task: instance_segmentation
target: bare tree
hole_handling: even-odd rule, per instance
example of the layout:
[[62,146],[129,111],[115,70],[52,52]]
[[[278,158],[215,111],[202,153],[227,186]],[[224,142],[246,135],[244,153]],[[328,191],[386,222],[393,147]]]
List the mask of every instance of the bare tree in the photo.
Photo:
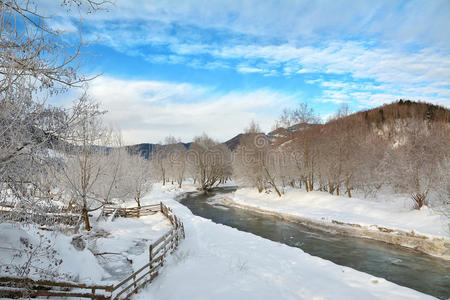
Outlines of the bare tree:
[[178,147],[181,142],[181,141],[172,136],[169,136],[165,138],[165,144],[163,147],[165,154],[164,159],[164,163],[166,167],[166,171],[167,179],[172,182],[172,186],[177,177],[178,162],[176,161],[180,158],[177,157],[177,150],[180,148]]
[[178,183],[178,187],[181,188],[183,181],[185,177],[187,166],[187,150],[185,146],[181,143],[177,143],[171,145],[168,149],[169,155],[168,153],[168,158],[170,162],[169,171],[170,177]]
[[[110,177],[108,170],[112,169],[108,166],[110,162],[117,163],[117,160],[109,160],[104,157],[108,155],[107,147],[111,142],[111,131],[103,127],[102,121],[98,114],[98,106],[84,94],[80,100],[81,103],[79,115],[83,117],[80,123],[71,132],[67,139],[72,144],[66,152],[67,158],[63,167],[59,169],[59,175],[61,180],[64,185],[65,190],[69,192],[72,198],[71,204],[80,210],[84,221],[86,231],[91,229],[88,213],[102,207],[108,200],[105,201],[105,196],[99,196],[99,191],[104,189],[98,188],[105,176]],[[110,182],[110,185],[115,183]]]
[[155,179],[159,179],[161,180],[163,185],[167,184],[166,183],[167,177],[167,152],[164,147],[160,145],[156,145],[151,154],[150,162],[151,166],[151,171],[152,175]]
[[126,173],[128,169],[126,165],[128,154],[122,146],[122,140],[119,132],[115,132],[110,129],[105,132],[105,139],[101,142],[106,143],[108,147],[103,151],[104,155],[99,156],[99,165],[104,165],[106,170],[102,171],[104,175],[100,177],[97,183],[93,185],[93,193],[98,200],[99,198],[103,204],[114,204],[113,200],[126,197],[128,194],[128,190],[124,184]]
[[287,128],[294,125],[306,123],[307,124],[315,124],[320,123],[320,119],[314,112],[313,108],[309,107],[307,103],[300,103],[297,108],[293,109],[284,109],[282,114],[275,124],[275,129],[280,127]]
[[126,182],[129,197],[130,195],[136,202],[138,207],[141,208],[141,200],[144,195],[150,191],[152,187],[151,182],[150,164],[148,160],[138,155],[128,155],[125,159],[124,175],[124,179]]
[[231,153],[226,145],[217,143],[205,134],[202,136],[196,137],[187,154],[187,160],[190,165],[194,177],[198,179],[201,190],[209,190],[215,185],[219,184],[223,179],[231,173]]
[[426,204],[429,193],[433,191],[439,181],[438,165],[444,161],[449,152],[449,144],[448,140],[449,132],[446,124],[436,123],[430,123],[420,120],[416,120],[410,119],[407,126],[403,127],[405,140],[390,151],[390,155],[389,159],[390,167],[385,173],[390,179],[397,191],[410,193],[413,200],[419,210],[422,205]]
[[[54,29],[48,25],[51,17],[43,15],[39,9],[39,4],[33,1],[5,0],[0,2],[0,176],[0,181],[12,190],[25,206],[32,207],[35,203],[35,195],[24,198],[23,190],[33,186],[36,190],[38,182],[30,182],[38,177],[46,167],[56,161],[49,151],[79,121],[77,108],[67,110],[62,108],[49,106],[46,102],[49,96],[72,87],[81,86],[90,79],[79,72],[82,61],[82,50],[87,45],[80,37],[74,41],[63,37],[64,33]],[[90,11],[96,11],[107,1],[75,0],[69,0],[61,2],[66,8],[74,4],[78,7],[88,6]]]
[[283,153],[272,148],[267,138],[264,134],[259,132],[259,126],[252,126],[252,123],[245,134],[241,139],[235,153],[234,165],[234,174],[237,179],[251,184],[257,188],[261,193],[268,183],[277,193],[281,198],[281,193],[277,185],[277,178],[280,162],[283,161],[280,157],[284,154]]

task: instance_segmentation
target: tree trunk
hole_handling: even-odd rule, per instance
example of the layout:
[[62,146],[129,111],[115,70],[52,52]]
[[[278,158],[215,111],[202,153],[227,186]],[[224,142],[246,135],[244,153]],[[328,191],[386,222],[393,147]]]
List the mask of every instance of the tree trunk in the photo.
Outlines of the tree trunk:
[[308,191],[309,193],[309,186],[307,181],[305,178],[304,183],[304,185],[307,193]]
[[275,183],[274,179],[271,177],[269,172],[267,168],[265,166],[264,168],[265,170],[269,180],[268,180],[270,185],[274,188],[280,198],[282,196]]
[[86,207],[84,206],[82,210],[82,216],[85,224],[85,228],[88,232],[89,230],[90,232],[91,228],[89,220],[88,211]]
[[137,203],[138,210],[137,211],[137,218],[140,218],[140,210],[141,208],[140,199],[139,197],[135,197],[137,198],[135,199]]
[[313,184],[314,186],[312,178],[310,178],[309,181],[309,191],[313,191]]
[[329,192],[332,196],[333,195],[335,190],[335,186],[331,184],[329,184]]
[[275,184],[276,183],[274,183],[271,181],[269,181],[269,182],[275,190],[277,193],[280,198],[282,195]]

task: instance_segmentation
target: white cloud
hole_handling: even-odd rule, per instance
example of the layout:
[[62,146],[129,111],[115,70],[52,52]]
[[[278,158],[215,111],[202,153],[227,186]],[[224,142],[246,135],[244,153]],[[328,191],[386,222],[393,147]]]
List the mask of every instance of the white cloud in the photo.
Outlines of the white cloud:
[[[338,75],[342,77],[333,82],[308,80],[308,84],[317,84],[324,91],[319,100],[338,103],[356,101],[363,105],[374,105],[402,98],[425,100],[450,107],[450,24],[447,19],[450,14],[450,3],[446,0],[427,1],[415,0],[405,2],[364,0],[352,2],[350,10],[346,0],[323,1],[261,1],[257,0],[241,1],[168,1],[152,0],[146,1],[130,0],[118,2],[109,12],[90,15],[85,21],[90,33],[86,39],[94,39],[98,34],[102,39],[102,43],[128,55],[141,56],[152,62],[174,64],[183,64],[196,68],[212,69],[221,68],[233,68],[240,73],[256,73],[268,76],[291,76],[298,73],[307,76]],[[169,102],[176,98],[191,97],[206,102],[219,100],[210,98],[210,92],[195,90],[179,94],[164,86],[143,86],[129,81],[137,86],[130,92],[131,98],[159,101],[164,98]],[[161,53],[144,53],[141,46],[153,46],[162,48]],[[152,92],[141,93],[140,89],[157,91],[152,97]],[[54,2],[47,1],[48,8],[53,10]]]
[[[350,8],[347,0],[312,1],[305,0],[289,1],[266,0],[268,1],[252,0],[205,1],[199,0],[184,1],[138,0],[128,0],[126,1],[116,1],[115,5],[106,12],[94,14],[87,19],[97,22],[116,20],[123,22],[138,21],[147,25],[157,23],[168,28],[173,24],[225,31],[229,31],[237,35],[245,35],[260,36],[288,41],[307,41],[312,39],[317,41],[324,36],[328,39],[353,38],[363,35],[389,42],[393,41],[423,44],[423,43],[446,44],[450,41],[450,27],[448,21],[448,17],[450,13],[450,3],[446,0],[423,1],[419,0],[406,1],[377,1],[365,0],[353,1]],[[49,11],[56,11],[53,1],[47,0],[43,2]],[[190,32],[186,32],[189,38],[193,36]]]
[[264,70],[259,68],[254,67],[242,66],[238,66],[237,69],[238,72],[245,73],[259,73],[264,72]]
[[296,95],[287,95],[264,89],[249,91],[238,91],[226,93],[216,92],[208,88],[182,83],[122,80],[110,77],[103,77],[92,81],[90,91],[91,95],[102,103],[102,107],[109,111],[104,118],[107,122],[121,129],[126,143],[151,142],[161,141],[168,135],[179,137],[184,141],[192,141],[193,137],[205,132],[222,142],[241,132],[251,119],[259,122],[264,130],[269,130],[274,120],[283,108],[296,100]]

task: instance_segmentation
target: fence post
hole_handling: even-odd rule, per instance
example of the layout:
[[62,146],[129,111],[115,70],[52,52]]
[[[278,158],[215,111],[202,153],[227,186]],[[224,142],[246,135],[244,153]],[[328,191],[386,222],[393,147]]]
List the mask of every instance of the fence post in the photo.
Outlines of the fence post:
[[150,269],[152,268],[152,264],[153,256],[152,252],[153,250],[153,244],[150,244],[149,249],[149,259]]

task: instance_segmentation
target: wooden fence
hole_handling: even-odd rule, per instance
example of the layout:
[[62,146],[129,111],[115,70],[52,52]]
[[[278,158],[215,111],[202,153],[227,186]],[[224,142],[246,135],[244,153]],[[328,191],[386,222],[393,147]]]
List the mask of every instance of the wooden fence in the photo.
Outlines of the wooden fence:
[[154,214],[160,211],[162,211],[161,206],[160,204],[155,204],[153,205],[149,205],[138,207],[125,208],[109,207],[104,207],[102,213],[103,216],[108,216],[112,215],[115,217],[125,217],[125,218],[145,216]]
[[76,227],[82,222],[81,214],[67,213],[58,213],[38,212],[27,210],[22,210],[14,211],[9,207],[1,206],[0,204],[0,220],[4,215],[5,220],[19,222],[30,222],[35,223],[42,226],[49,226],[58,224],[67,226],[72,227]]
[[[0,277],[0,297],[10,297],[10,298],[43,296],[44,297],[71,297],[97,299],[127,299],[141,288],[150,283],[158,274],[168,253],[175,251],[178,246],[180,239],[184,239],[185,235],[183,223],[174,215],[171,209],[166,206],[161,202],[160,204],[144,206],[140,208],[141,210],[140,215],[148,215],[159,211],[165,215],[172,224],[172,228],[155,242],[149,245],[149,262],[140,268],[122,281],[115,285],[91,285],[62,282],[57,282],[41,280],[33,280],[26,278]],[[103,213],[107,216],[115,212],[115,216],[121,216],[122,212],[126,217],[134,217],[138,214],[134,213],[137,208],[128,208],[124,210],[113,209],[115,210],[106,209]]]

